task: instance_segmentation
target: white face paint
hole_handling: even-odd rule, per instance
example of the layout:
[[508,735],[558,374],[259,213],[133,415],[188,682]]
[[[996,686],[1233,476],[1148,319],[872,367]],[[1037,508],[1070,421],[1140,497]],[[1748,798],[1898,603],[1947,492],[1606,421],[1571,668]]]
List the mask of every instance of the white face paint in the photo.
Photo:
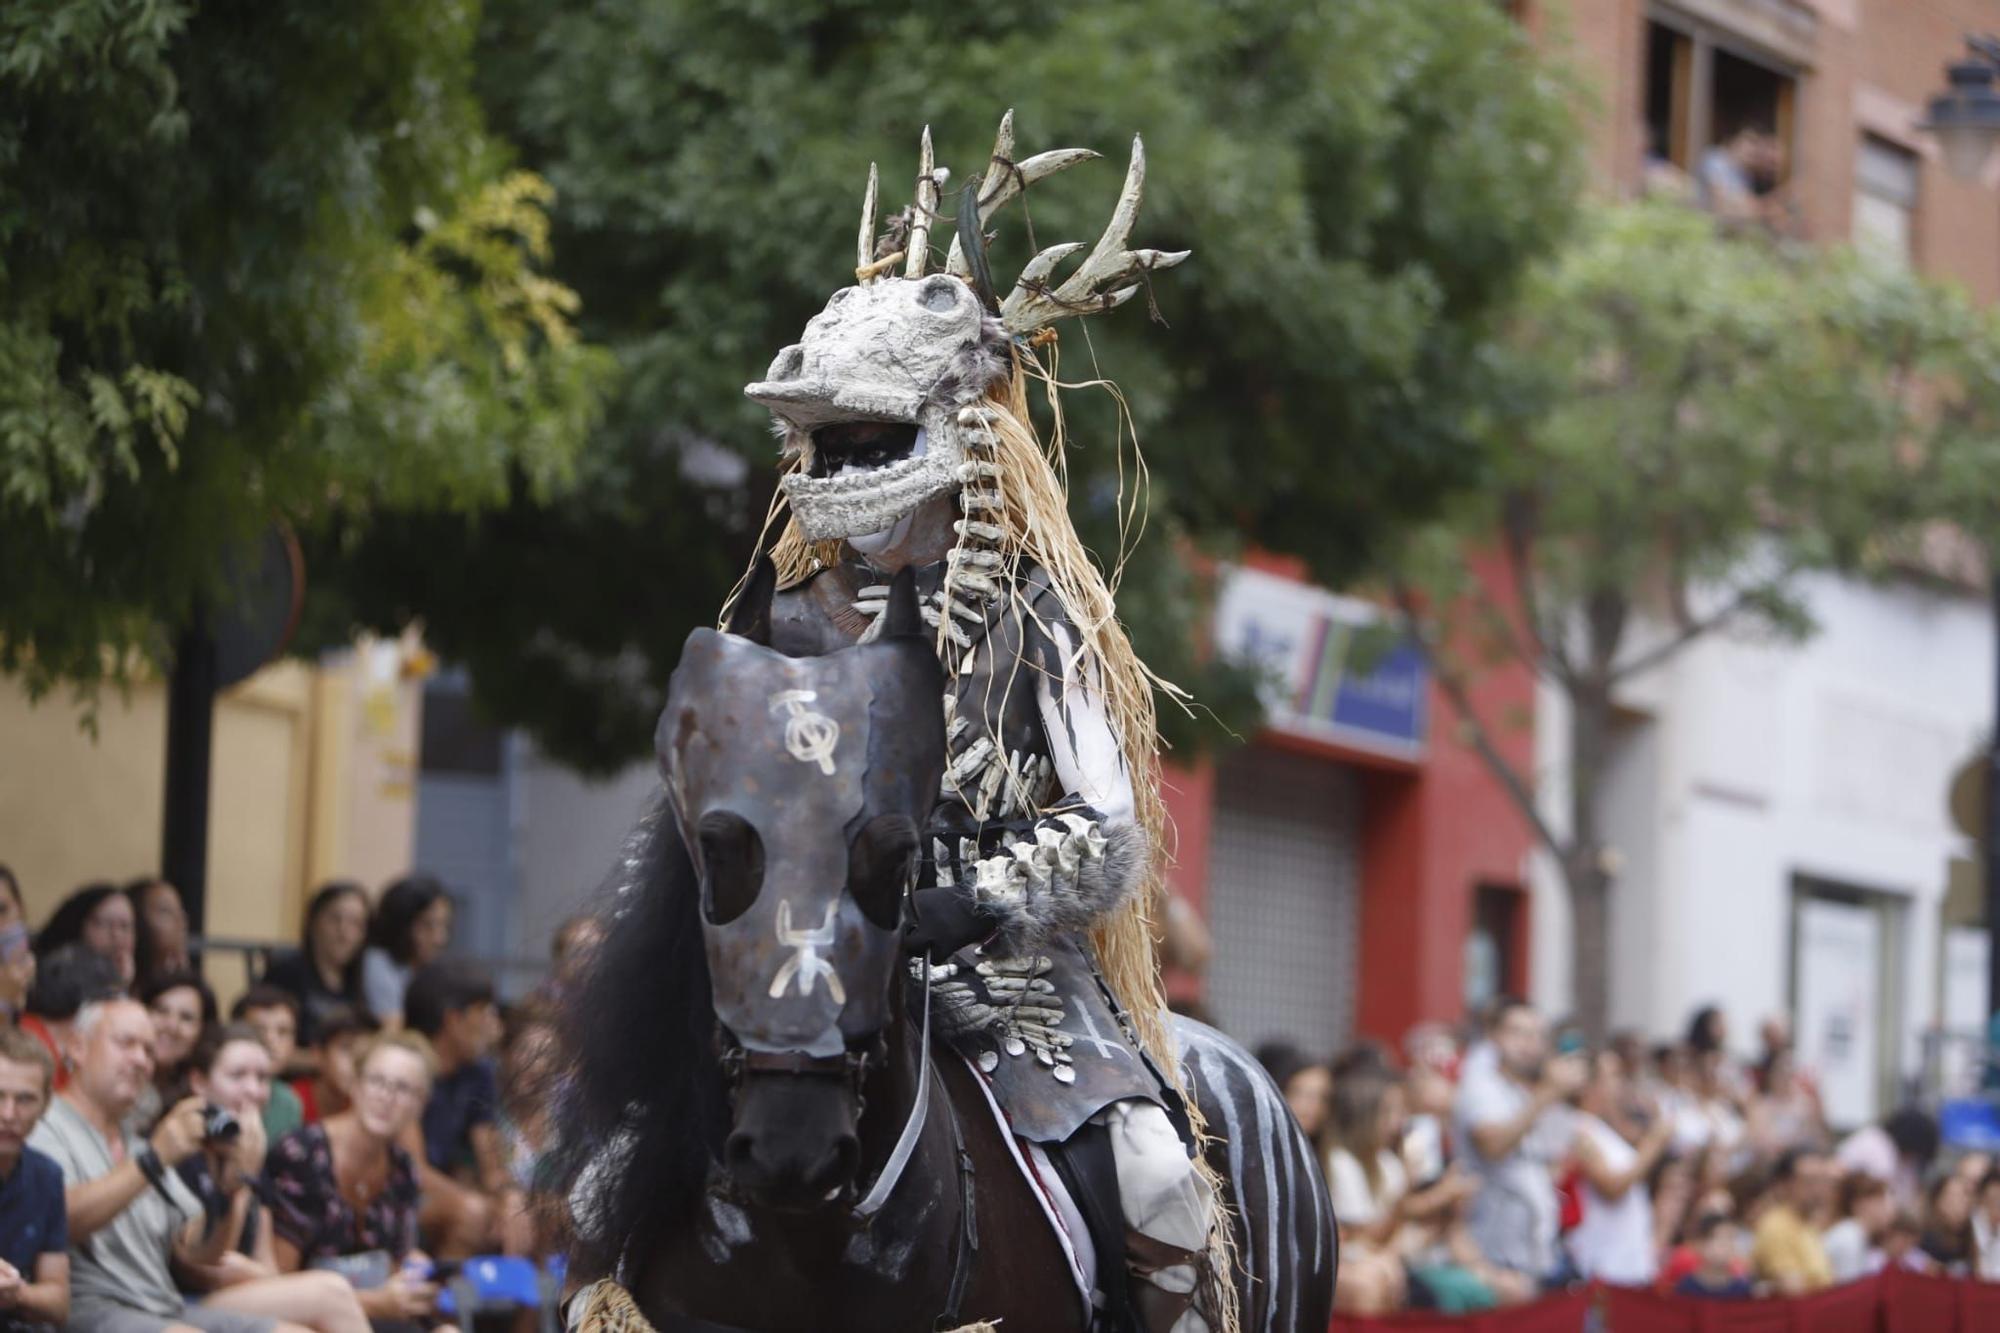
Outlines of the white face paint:
[[[907,511],[891,526],[878,532],[850,538],[849,545],[861,555],[873,557],[896,550],[907,540],[919,506]],[[924,457],[928,451],[927,431],[920,427],[917,432],[908,459],[913,460]],[[839,476],[871,470],[856,464],[846,464],[834,475]]]

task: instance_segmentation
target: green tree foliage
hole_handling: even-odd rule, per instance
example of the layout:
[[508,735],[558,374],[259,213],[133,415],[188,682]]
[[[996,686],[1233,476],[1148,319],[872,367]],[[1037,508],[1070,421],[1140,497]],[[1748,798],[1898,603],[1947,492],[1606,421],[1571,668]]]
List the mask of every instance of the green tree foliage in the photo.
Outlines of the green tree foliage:
[[[1709,634],[1726,633],[1795,640],[1812,632],[1803,578],[1827,570],[1867,577],[1939,578],[1938,555],[1999,530],[1992,508],[2000,466],[2000,319],[1952,289],[1850,252],[1779,245],[1760,233],[1729,234],[1695,211],[1661,203],[1598,209],[1575,244],[1529,284],[1511,347],[1525,391],[1488,414],[1491,479],[1409,540],[1397,576],[1399,599],[1480,749],[1564,872],[1575,912],[1576,1013],[1607,1015],[1608,896],[1614,884],[1599,802],[1620,689]],[[1561,692],[1569,707],[1567,809],[1548,819],[1536,805],[1534,775],[1507,761],[1500,720],[1472,708],[1487,672],[1524,667]],[[1464,553],[1498,545],[1519,593],[1483,581]]]
[[337,495],[350,521],[379,505],[495,503],[519,486],[542,495],[566,475],[590,423],[605,358],[573,336],[574,294],[537,271],[548,257],[548,187],[530,175],[507,172],[471,90],[474,5],[373,0],[330,6],[239,0],[198,6],[173,0],[20,0],[0,8],[0,570],[0,665],[39,690],[64,677],[89,689],[156,651],[198,598],[228,595],[217,583],[228,550],[277,517],[311,524]]
[[[390,541],[335,543],[346,601],[329,615],[384,626],[417,611],[440,652],[470,663],[476,692],[496,719],[527,723],[561,757],[599,769],[644,752],[657,696],[689,626],[709,619],[749,554],[772,482],[767,419],[740,392],[852,273],[859,202],[870,161],[880,162],[887,209],[901,206],[915,178],[918,129],[928,122],[957,184],[984,167],[1000,112],[1014,106],[1020,154],[1078,144],[1106,154],[1045,184],[995,222],[994,272],[1003,287],[1040,242],[1094,239],[1106,224],[1132,134],[1143,132],[1152,169],[1135,243],[1196,253],[1155,283],[1148,302],[1062,328],[1062,370],[1072,380],[1111,376],[1125,389],[1152,472],[1150,527],[1120,600],[1143,654],[1227,716],[1243,718],[1248,689],[1197,661],[1199,588],[1185,555],[1241,538],[1305,556],[1321,580],[1343,581],[1394,531],[1480,467],[1471,414],[1493,390],[1492,322],[1521,269],[1559,237],[1573,195],[1566,94],[1489,0],[1214,0],[1185,4],[998,5],[723,2],[488,0],[478,74],[492,123],[556,189],[557,274],[583,295],[582,329],[616,353],[622,374],[576,490],[552,505],[524,495],[495,523],[413,513]],[[1116,411],[1103,393],[1068,393],[1077,522],[1101,554],[1115,550]]]

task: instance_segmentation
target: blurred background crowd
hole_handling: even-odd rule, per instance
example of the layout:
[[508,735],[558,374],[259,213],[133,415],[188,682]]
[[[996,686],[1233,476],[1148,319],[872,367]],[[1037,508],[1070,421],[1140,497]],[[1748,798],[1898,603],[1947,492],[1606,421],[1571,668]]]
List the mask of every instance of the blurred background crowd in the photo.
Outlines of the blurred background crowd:
[[1430,1023],[1411,1030],[1398,1049],[1363,1041],[1325,1061],[1282,1042],[1257,1051],[1320,1152],[1343,1240],[1336,1308],[1358,1316],[1417,1309],[1463,1312],[1513,1304],[1591,1280],[1717,1301],[1807,1294],[1890,1269],[2000,1281],[2000,1160],[1983,1150],[1942,1150],[1937,1118],[1914,1105],[1841,1136],[1830,1131],[1811,1072],[1799,1065],[1787,1022],[1776,1017],[1761,1025],[1753,1044],[1736,1045],[1719,1009],[1698,1009],[1682,1034],[1658,1041],[1625,1031],[1598,1045],[1517,998],[1501,997],[1462,1030]]

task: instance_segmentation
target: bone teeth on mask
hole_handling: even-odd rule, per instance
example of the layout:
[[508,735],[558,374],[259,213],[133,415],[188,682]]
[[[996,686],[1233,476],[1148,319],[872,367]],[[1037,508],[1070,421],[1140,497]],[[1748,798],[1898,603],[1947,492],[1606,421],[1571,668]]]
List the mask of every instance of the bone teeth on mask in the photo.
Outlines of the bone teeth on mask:
[[999,478],[1002,472],[997,464],[975,460],[970,460],[960,464],[956,470],[957,479],[963,484],[972,484],[982,480]]
[[1005,559],[1000,553],[964,547],[954,548],[949,557],[949,563],[955,567],[980,569],[990,571],[997,571],[1005,565]]
[[[970,519],[955,520],[952,526],[958,537],[998,542],[1005,537],[1004,529],[996,525]],[[862,596],[870,595],[871,589],[863,589]]]
[[1003,508],[1002,498],[995,494],[967,489],[960,495],[960,503],[962,510],[968,513],[978,510],[998,510]]

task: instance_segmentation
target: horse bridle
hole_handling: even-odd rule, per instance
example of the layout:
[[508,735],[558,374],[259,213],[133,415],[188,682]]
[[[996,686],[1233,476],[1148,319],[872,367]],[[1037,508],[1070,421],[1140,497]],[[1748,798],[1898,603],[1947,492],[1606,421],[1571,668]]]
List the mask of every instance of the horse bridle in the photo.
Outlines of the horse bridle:
[[[717,1023],[717,1038],[725,1084],[732,1098],[750,1072],[847,1079],[855,1097],[857,1122],[867,1105],[863,1087],[872,1066],[887,1060],[888,1046],[886,1027],[864,1050],[851,1049],[832,1055],[815,1055],[802,1051],[753,1051],[745,1049],[725,1025]],[[930,1013],[931,980],[929,966],[920,964],[917,969],[922,979],[922,1015],[917,1094],[906,1122],[873,1186],[852,1210],[857,1220],[866,1223],[884,1206],[914,1154],[927,1117],[932,1077]]]
[[880,1034],[866,1049],[845,1051],[834,1055],[815,1056],[802,1051],[748,1051],[725,1026],[718,1022],[716,1038],[725,1085],[733,1098],[746,1074],[759,1073],[838,1078],[849,1082],[859,1103],[865,1107],[865,1097],[862,1090],[871,1068],[887,1056],[886,1036]]

